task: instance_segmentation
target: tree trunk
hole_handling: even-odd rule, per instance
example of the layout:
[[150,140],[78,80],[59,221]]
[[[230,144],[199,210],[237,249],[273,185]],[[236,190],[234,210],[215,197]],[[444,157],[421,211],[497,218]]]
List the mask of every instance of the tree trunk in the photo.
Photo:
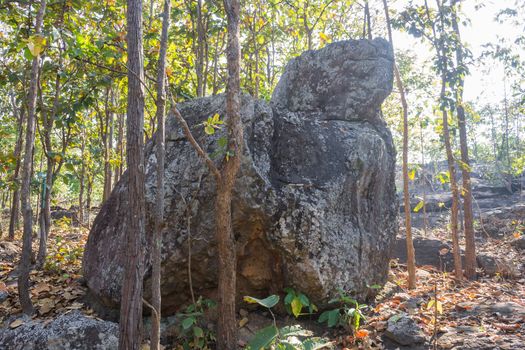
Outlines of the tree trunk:
[[157,87],[157,106],[156,114],[157,120],[156,149],[157,167],[156,172],[157,176],[156,181],[157,186],[156,197],[155,220],[155,228],[152,241],[151,255],[152,273],[152,305],[154,310],[153,314],[151,338],[151,350],[158,350],[160,347],[160,329],[161,307],[161,259],[162,237],[162,230],[164,214],[164,174],[165,152],[165,109],[166,93],[165,89],[166,85],[166,57],[169,25],[170,21],[170,0],[165,0],[164,4],[162,29],[159,58],[158,66]]
[[115,182],[116,184],[121,177],[123,172],[124,152],[124,115],[121,113],[119,113],[118,118],[118,133],[117,148],[117,152],[119,159],[119,165],[117,170],[116,171]]
[[[409,288],[412,289],[416,287],[416,278],[415,255],[412,236],[411,223],[411,212],[409,188],[408,163],[408,108],[403,84],[397,67],[394,63],[394,69],[396,84],[400,94],[403,112],[403,165],[402,163],[403,177],[404,205],[406,235],[407,257],[408,281]],[[389,40],[393,48],[393,43],[390,18],[388,8],[387,0],[383,0],[383,3],[385,14]]]
[[[456,179],[455,162],[452,149],[448,124],[448,114],[445,104],[446,92],[446,88],[449,83],[447,79],[448,69],[446,56],[442,38],[438,41],[434,24],[432,24],[433,36],[433,45],[436,50],[437,57],[441,64],[440,70],[441,74],[440,108],[442,113],[443,131],[443,135],[449,171],[450,183],[452,199],[451,216],[451,234],[453,246],[453,253],[456,278],[462,280],[463,276],[461,255],[459,243],[458,224],[459,194]],[[442,32],[444,27],[443,10],[439,2],[437,0],[438,9],[441,20]],[[430,21],[430,13],[425,0],[426,14]]]
[[[21,152],[23,145],[23,136],[25,117],[25,108],[22,107],[19,113],[17,113],[18,117],[18,134],[16,143],[14,151],[14,156],[16,160],[16,163],[14,171],[13,180],[15,188],[13,192],[8,235],[8,240],[13,240],[15,235],[15,231],[19,225],[20,197],[20,181],[19,176],[21,161]],[[16,108],[16,103],[17,102],[13,101],[13,108]]]
[[42,203],[40,215],[40,227],[39,248],[37,258],[37,267],[42,268],[44,264],[47,253],[47,239],[50,229],[50,223],[51,219],[50,212],[51,190],[53,185],[53,170],[55,165],[55,161],[48,156],[47,161],[46,175],[42,193]]
[[127,235],[126,250],[128,255],[124,269],[124,275],[121,293],[121,300],[119,330],[119,350],[137,350],[141,348],[142,334],[142,307],[144,263],[143,245],[145,226],[144,146],[143,133],[144,121],[144,93],[142,83],[144,79],[142,12],[142,0],[127,0],[128,89],[127,108],[127,158],[129,179],[128,194],[129,216],[127,222]]
[[109,86],[106,91],[105,108],[104,115],[105,113],[105,120],[103,121],[101,120],[101,134],[103,143],[104,153],[104,175],[103,198],[104,203],[108,199],[111,192],[111,182],[112,180],[110,164],[109,160],[110,156],[111,141],[109,136],[110,124],[112,121],[112,112],[110,109],[110,99],[111,89]]
[[197,87],[197,97],[202,97],[204,89],[204,55],[205,35],[203,19],[202,12],[202,0],[197,0],[197,28],[196,63]]
[[[29,275],[31,266],[32,246],[32,210],[30,200],[30,189],[32,174],[33,151],[35,138],[36,107],[38,74],[40,61],[40,56],[33,58],[30,76],[30,84],[28,94],[28,113],[25,146],[25,152],[22,170],[21,204],[22,204],[24,225],[22,254],[19,266],[18,289],[20,303],[23,311],[26,315],[31,315],[34,311],[29,292]],[[40,7],[36,18],[35,35],[41,35],[46,4],[46,0],[41,0]]]
[[468,151],[467,130],[465,114],[463,103],[463,96],[464,84],[463,71],[464,65],[461,39],[455,7],[457,0],[453,0],[452,4],[453,8],[452,21],[452,25],[457,38],[456,46],[457,74],[458,84],[456,92],[456,106],[458,118],[460,143],[462,179],[463,191],[462,190],[463,200],[464,222],[465,246],[465,274],[467,278],[472,279],[476,277],[476,271],[477,265],[475,243],[475,234],[473,224],[472,193],[471,188],[470,167],[470,163]]
[[237,326],[235,309],[236,293],[236,259],[235,242],[231,219],[231,196],[237,173],[240,167],[240,160],[243,144],[243,128],[240,116],[240,56],[239,33],[239,15],[240,7],[239,0],[224,0],[224,7],[227,15],[228,27],[227,60],[228,71],[226,105],[228,136],[228,151],[233,152],[233,156],[224,163],[221,178],[217,185],[217,193],[215,206],[216,232],[218,244],[219,268],[219,311],[217,344],[219,350],[227,350],[237,348]]
[[79,211],[78,218],[80,225],[83,225],[85,221],[84,208],[84,201],[85,179],[85,163],[84,159],[85,151],[85,135],[81,130],[81,166],[79,178]]

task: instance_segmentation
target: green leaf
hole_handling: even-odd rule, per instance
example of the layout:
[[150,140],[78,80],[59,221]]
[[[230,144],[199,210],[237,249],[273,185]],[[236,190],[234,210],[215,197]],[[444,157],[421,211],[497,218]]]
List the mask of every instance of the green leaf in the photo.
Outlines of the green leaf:
[[281,338],[286,338],[292,336],[307,336],[311,333],[310,332],[304,329],[299,325],[294,325],[290,326],[286,326],[280,329],[279,333]]
[[310,302],[308,298],[305,294],[301,293],[299,293],[299,296],[298,296],[303,306],[309,306],[310,304]]
[[418,212],[422,209],[425,203],[422,199],[415,207],[413,210],[413,212],[417,213]]
[[267,308],[271,308],[276,305],[279,301],[279,296],[275,295],[270,295],[270,296],[264,299],[260,299],[249,296],[244,296],[244,301],[248,303],[254,304],[256,303]]
[[294,297],[291,303],[291,307],[293,315],[297,318],[300,314],[302,310],[303,305],[298,297]]
[[248,343],[248,349],[253,350],[257,350],[266,349],[274,340],[279,334],[278,329],[273,325],[264,328],[257,332],[252,340]]
[[215,129],[212,125],[208,124],[207,124],[204,129],[206,134],[211,135],[213,135],[215,133]]
[[327,323],[328,327],[333,327],[337,325],[340,317],[339,309],[335,309],[335,310],[330,311],[328,315],[328,321]]
[[195,319],[196,318],[190,317],[189,318],[185,318],[182,322],[182,328],[185,330],[189,329],[194,323]]
[[227,146],[228,142],[227,138],[226,137],[222,137],[218,139],[218,146],[221,148],[225,148]]
[[193,328],[193,332],[195,336],[195,337],[199,338],[203,337],[204,333],[203,329],[199,327],[195,327]]

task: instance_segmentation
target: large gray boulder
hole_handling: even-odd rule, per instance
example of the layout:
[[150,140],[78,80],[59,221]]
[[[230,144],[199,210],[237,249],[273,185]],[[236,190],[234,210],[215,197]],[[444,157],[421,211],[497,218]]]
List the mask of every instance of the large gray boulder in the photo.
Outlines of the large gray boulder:
[[0,328],[0,348],[14,350],[109,350],[118,348],[118,325],[112,322],[99,320],[85,316],[78,309],[48,322],[33,320],[25,315],[22,324],[14,329],[13,325],[15,321],[13,318],[5,327]]
[[[393,52],[385,40],[376,39],[333,43],[318,51],[309,51],[289,62],[269,104],[243,95],[241,115],[245,128],[245,145],[233,200],[233,224],[237,244],[239,297],[248,294],[258,296],[281,292],[284,287],[292,286],[322,306],[339,288],[354,292],[362,299],[370,292],[367,286],[386,281],[389,254],[397,229],[397,205],[394,180],[395,154],[390,133],[381,117],[380,106],[392,89]],[[217,285],[217,262],[214,232],[214,180],[171,115],[167,121],[165,184],[165,223],[163,229],[162,288],[164,313],[170,313],[190,300],[188,269],[191,253],[191,277],[195,294],[214,298]],[[128,213],[127,180],[125,175],[102,208],[93,225],[84,253],[84,274],[93,299],[105,308],[118,306],[125,258],[126,217]],[[179,109],[204,149],[215,156],[215,162],[225,161],[218,142],[226,131],[220,130],[211,136],[205,135],[201,123],[216,113],[225,117],[225,96],[212,96],[179,104]],[[155,146],[151,141],[146,147],[147,237],[152,233],[155,196]],[[144,286],[149,287],[150,271],[148,262]]]

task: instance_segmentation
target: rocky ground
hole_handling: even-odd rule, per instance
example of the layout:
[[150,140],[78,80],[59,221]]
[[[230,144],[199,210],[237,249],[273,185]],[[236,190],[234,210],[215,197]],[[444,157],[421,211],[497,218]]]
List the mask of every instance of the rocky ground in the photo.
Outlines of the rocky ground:
[[[483,209],[477,221],[477,243],[480,267],[478,281],[459,281],[449,271],[452,265],[449,238],[444,225],[438,225],[428,230],[426,235],[421,227],[415,230],[415,244],[418,267],[418,287],[414,290],[407,290],[404,239],[401,235],[394,250],[389,279],[386,285],[363,312],[366,318],[358,334],[344,329],[327,328],[316,321],[318,316],[303,316],[297,320],[290,316],[277,317],[277,325],[282,326],[299,324],[313,336],[325,339],[324,348],[351,349],[522,349],[525,342],[525,237],[524,229],[525,204],[515,195],[502,201],[503,206]],[[80,261],[87,234],[86,229],[57,225],[49,241],[49,258],[44,271],[33,271],[31,292],[36,311],[32,318],[21,316],[16,287],[16,264],[20,250],[19,242],[0,242],[0,347],[8,349],[112,349],[117,347],[118,325],[102,319],[85,302],[85,289],[80,271]],[[273,322],[270,314],[264,310],[247,307],[240,309],[240,346],[247,344],[257,331]],[[186,337],[180,332],[181,315],[166,318],[163,323],[166,349],[178,349]],[[212,342],[213,327],[209,317],[199,321]],[[441,210],[436,215],[445,215]]]

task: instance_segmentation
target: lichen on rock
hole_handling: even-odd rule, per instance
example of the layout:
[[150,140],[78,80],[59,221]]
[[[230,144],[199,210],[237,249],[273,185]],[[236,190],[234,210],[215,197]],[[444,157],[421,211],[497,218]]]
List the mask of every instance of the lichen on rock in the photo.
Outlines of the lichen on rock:
[[[316,51],[309,51],[290,61],[269,103],[243,95],[241,113],[245,131],[245,145],[233,200],[233,227],[237,243],[238,273],[238,295],[263,296],[270,293],[280,293],[284,287],[291,286],[304,293],[321,306],[341,288],[354,293],[364,299],[370,291],[368,286],[386,281],[389,254],[397,229],[397,205],[394,180],[395,152],[390,133],[381,116],[380,105],[392,90],[393,59],[390,45],[383,39],[338,41]],[[217,285],[217,263],[214,230],[214,179],[185,137],[174,117],[168,116],[166,130],[165,205],[163,232],[162,277],[163,313],[172,313],[189,300],[188,268],[189,240],[191,235],[191,274],[195,294],[214,298]],[[84,272],[92,298],[105,307],[117,307],[126,252],[123,244],[126,232],[127,198],[126,178],[125,174],[96,218],[85,249]],[[217,95],[185,102],[178,106],[196,138],[217,162],[224,161],[219,140],[227,134],[222,129],[211,135],[205,135],[201,122],[216,113],[225,118],[225,96]],[[155,144],[150,141],[146,147],[147,172],[146,176],[147,236],[152,232],[156,181]],[[151,283],[147,272],[144,285]]]

